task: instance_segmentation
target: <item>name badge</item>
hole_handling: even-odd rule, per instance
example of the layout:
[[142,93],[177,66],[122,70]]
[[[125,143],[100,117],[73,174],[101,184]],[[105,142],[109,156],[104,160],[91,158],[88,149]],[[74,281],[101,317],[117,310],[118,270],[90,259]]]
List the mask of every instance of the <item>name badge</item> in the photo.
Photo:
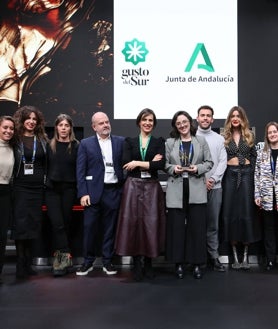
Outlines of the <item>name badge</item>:
[[105,165],[105,169],[106,173],[114,173],[114,168],[113,163],[106,162]]
[[189,176],[188,177],[188,172],[183,172],[182,175],[183,178],[188,178]]
[[24,175],[33,175],[34,173],[34,165],[32,164],[24,164]]
[[141,178],[151,178],[151,174],[147,171],[141,171]]

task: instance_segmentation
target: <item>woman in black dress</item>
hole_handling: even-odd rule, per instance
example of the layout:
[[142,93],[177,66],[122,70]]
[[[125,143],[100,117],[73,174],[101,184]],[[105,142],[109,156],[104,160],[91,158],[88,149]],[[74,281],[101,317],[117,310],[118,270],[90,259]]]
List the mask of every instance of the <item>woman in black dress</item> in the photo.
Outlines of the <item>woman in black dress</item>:
[[140,135],[134,138],[126,138],[124,146],[123,157],[123,167],[127,172],[127,179],[124,186],[122,200],[119,215],[116,237],[115,248],[117,254],[123,256],[133,256],[134,270],[134,280],[142,281],[144,273],[147,278],[153,278],[154,274],[152,266],[152,258],[159,256],[164,251],[165,235],[165,204],[163,191],[158,180],[158,170],[164,170],[165,160],[165,142],[163,138],[156,138],[151,135],[156,124],[156,117],[153,111],[149,109],[144,109],[139,114],[136,121],[137,126],[140,128]]
[[47,139],[44,128],[44,119],[42,114],[35,106],[24,106],[16,111],[14,115],[19,142],[17,146],[15,157],[15,167],[13,191],[13,227],[12,236],[15,241],[17,255],[16,278],[24,278],[30,275],[35,275],[36,273],[32,268],[32,244],[34,240],[38,238],[41,230],[42,212],[42,208],[44,193],[44,187],[46,171],[46,149]]

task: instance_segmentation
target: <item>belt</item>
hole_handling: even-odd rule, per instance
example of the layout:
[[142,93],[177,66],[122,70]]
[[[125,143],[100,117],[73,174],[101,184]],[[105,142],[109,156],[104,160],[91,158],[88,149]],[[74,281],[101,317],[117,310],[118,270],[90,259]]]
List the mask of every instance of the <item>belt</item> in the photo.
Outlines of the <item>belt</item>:
[[119,187],[119,184],[117,183],[104,183],[104,188],[109,189],[115,188]]

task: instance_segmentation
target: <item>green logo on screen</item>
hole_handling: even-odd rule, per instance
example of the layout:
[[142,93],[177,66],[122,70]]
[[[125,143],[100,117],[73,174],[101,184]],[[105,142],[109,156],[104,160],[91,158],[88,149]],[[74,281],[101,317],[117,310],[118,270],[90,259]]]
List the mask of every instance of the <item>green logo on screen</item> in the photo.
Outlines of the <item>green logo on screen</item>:
[[185,72],[190,72],[200,52],[201,52],[202,55],[205,63],[199,64],[197,64],[198,69],[204,69],[210,72],[214,72],[214,69],[208,54],[204,44],[202,43],[198,43],[195,48],[191,57],[185,69]]
[[125,47],[122,51],[123,55],[125,56],[125,60],[126,62],[130,62],[136,65],[140,62],[145,62],[146,58],[146,56],[149,52],[146,47],[145,42],[141,42],[135,38],[131,41],[129,41],[125,42]]

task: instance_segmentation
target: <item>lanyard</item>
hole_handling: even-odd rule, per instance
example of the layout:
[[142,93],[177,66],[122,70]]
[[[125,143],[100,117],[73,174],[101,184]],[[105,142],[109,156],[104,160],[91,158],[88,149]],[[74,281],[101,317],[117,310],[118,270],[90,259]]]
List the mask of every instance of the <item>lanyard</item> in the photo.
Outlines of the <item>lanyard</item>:
[[273,176],[275,176],[276,170],[276,165],[275,165],[273,156],[271,154],[270,165],[271,163],[271,168]]
[[193,146],[191,142],[190,143],[189,152],[188,157],[186,151],[185,149],[184,149],[182,141],[180,141],[179,156],[180,156],[181,166],[185,166],[189,165],[192,160],[192,158]]
[[276,162],[275,164],[274,159],[272,155],[271,154],[270,161],[271,168],[273,179],[273,187],[275,187],[275,182],[276,166]]
[[141,156],[143,161],[145,161],[145,158],[148,146],[150,141],[151,135],[148,137],[147,143],[145,148],[142,147],[142,137],[140,133],[139,137],[140,149]]
[[[33,164],[35,160],[35,157],[37,145],[37,140],[35,135],[34,137],[33,148],[33,152],[31,162]],[[24,152],[24,147],[23,143],[21,143],[22,159],[22,160],[25,165],[26,161],[26,160]]]

